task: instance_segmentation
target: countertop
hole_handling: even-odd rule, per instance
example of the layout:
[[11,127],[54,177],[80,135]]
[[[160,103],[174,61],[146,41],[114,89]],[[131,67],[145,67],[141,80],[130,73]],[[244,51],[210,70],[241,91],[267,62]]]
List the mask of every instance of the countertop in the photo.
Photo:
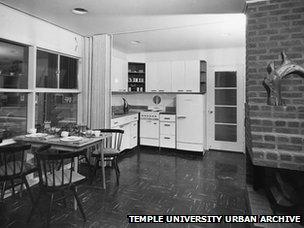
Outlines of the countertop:
[[176,112],[164,111],[165,112],[160,112],[160,114],[172,115],[176,115]]
[[116,114],[112,115],[112,118],[111,119],[119,118],[127,116],[134,115],[140,113],[140,111],[129,111],[128,113],[122,114]]

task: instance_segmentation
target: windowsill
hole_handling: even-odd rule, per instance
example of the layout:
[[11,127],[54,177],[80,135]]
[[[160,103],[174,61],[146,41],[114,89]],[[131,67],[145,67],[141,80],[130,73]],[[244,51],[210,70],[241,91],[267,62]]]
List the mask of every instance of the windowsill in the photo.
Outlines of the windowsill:
[[9,145],[16,143],[14,139],[6,139],[1,142],[3,143],[0,143],[0,146],[4,146]]

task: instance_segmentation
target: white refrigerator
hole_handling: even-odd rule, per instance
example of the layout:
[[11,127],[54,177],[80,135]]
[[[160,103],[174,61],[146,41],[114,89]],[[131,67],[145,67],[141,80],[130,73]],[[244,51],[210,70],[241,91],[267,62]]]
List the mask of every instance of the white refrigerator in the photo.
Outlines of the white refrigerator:
[[178,94],[176,98],[177,134],[177,149],[191,151],[204,152],[205,134],[206,129],[205,116],[206,118],[205,109],[205,95],[201,94]]

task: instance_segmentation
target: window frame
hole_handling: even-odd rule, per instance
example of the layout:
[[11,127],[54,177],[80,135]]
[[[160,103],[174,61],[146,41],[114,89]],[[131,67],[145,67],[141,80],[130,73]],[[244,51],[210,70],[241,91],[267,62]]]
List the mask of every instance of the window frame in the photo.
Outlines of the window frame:
[[[27,89],[4,88],[0,88],[0,92],[11,93],[26,93],[27,95],[27,131],[30,129],[35,128],[35,101],[36,93],[70,93],[77,94],[77,111],[76,118],[77,124],[81,124],[82,116],[82,95],[82,74],[83,76],[82,68],[83,70],[82,61],[82,57],[76,56],[71,55],[48,49],[34,45],[21,43],[8,40],[0,38],[0,41],[27,47],[28,49],[28,85]],[[59,88],[60,84],[59,77],[60,77],[58,73],[57,78],[57,88],[51,88],[37,87],[36,82],[37,52],[38,50],[58,55],[58,68],[60,68],[60,56],[63,56],[72,58],[77,59],[77,89],[63,89]],[[11,139],[3,139],[3,144],[9,143],[14,141]]]

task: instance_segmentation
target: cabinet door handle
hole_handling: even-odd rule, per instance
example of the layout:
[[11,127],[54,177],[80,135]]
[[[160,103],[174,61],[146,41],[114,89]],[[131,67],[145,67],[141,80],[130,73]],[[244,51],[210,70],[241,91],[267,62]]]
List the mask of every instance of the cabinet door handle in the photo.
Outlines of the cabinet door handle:
[[154,123],[154,125],[157,125],[157,123]]
[[168,126],[168,127],[172,125],[168,124],[164,124],[164,126]]
[[118,123],[119,122],[114,122],[114,125]]
[[152,92],[156,92],[158,90],[151,90]]
[[178,119],[182,119],[186,118],[186,116],[177,116]]
[[170,118],[168,117],[163,118],[166,120],[170,120]]
[[185,90],[188,92],[192,92],[192,90]]
[[164,137],[164,139],[170,139],[170,137]]
[[164,92],[164,90],[159,90],[159,92]]
[[178,92],[183,92],[183,90],[178,90]]

